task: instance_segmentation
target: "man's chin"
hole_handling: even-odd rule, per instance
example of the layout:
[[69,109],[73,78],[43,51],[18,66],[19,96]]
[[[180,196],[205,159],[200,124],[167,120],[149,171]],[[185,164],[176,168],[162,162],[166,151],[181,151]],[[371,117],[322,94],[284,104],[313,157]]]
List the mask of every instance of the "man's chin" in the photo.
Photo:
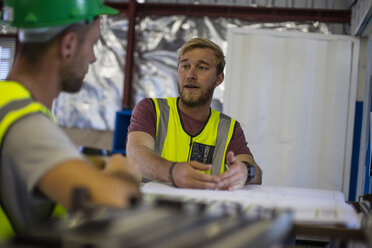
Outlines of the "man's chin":
[[183,104],[190,107],[194,107],[200,105],[200,103],[199,99],[188,98],[184,98],[182,97],[180,98]]
[[81,83],[77,83],[69,85],[65,85],[65,86],[62,90],[63,92],[73,94],[77,93],[81,90],[83,83],[84,82],[79,82]]
[[71,94],[75,94],[79,92],[80,92],[81,88],[77,89],[76,89],[65,91],[63,92]]

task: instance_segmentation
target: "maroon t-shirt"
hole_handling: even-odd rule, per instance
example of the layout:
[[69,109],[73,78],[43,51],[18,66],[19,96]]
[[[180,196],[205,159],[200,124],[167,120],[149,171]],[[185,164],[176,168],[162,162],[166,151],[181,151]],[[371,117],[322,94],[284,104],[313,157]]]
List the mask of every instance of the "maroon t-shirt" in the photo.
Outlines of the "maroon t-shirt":
[[[145,132],[149,134],[155,139],[156,135],[156,113],[154,104],[151,98],[146,98],[137,103],[132,113],[129,127],[128,128],[128,133],[135,131],[140,131]],[[238,121],[236,122],[233,135],[231,140],[228,146],[227,151],[233,151],[235,155],[243,154],[247,154],[252,155],[248,147],[245,138],[244,133]],[[181,111],[179,111],[182,120],[183,126],[188,134],[195,135],[201,131],[205,124],[204,122],[191,118]]]

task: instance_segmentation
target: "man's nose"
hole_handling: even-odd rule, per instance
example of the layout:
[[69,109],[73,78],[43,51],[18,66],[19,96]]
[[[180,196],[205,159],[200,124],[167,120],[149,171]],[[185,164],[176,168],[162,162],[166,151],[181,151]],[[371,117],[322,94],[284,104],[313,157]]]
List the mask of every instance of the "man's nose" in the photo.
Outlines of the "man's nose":
[[94,61],[95,63],[97,59],[95,54],[94,51],[91,55],[90,60],[90,64],[94,63]]
[[196,80],[197,78],[195,68],[192,68],[188,71],[187,76],[187,80]]

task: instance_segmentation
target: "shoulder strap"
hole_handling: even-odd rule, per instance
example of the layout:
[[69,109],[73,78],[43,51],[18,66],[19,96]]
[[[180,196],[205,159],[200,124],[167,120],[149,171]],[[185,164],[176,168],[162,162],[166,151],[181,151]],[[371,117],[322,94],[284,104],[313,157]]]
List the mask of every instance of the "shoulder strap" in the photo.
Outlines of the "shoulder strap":
[[235,124],[235,121],[228,116],[222,113],[220,113],[220,118],[217,130],[217,137],[215,149],[214,153],[213,153],[211,173],[213,175],[220,175],[222,170],[222,168],[221,167],[225,165],[225,159],[226,151],[227,147],[232,135],[232,133],[231,126],[233,130],[233,128],[232,124]]
[[167,99],[156,99],[157,101],[158,107],[160,112],[158,125],[156,137],[155,142],[155,152],[157,152],[160,156],[163,149],[165,139],[167,134],[167,130],[169,118],[170,107],[169,107]]

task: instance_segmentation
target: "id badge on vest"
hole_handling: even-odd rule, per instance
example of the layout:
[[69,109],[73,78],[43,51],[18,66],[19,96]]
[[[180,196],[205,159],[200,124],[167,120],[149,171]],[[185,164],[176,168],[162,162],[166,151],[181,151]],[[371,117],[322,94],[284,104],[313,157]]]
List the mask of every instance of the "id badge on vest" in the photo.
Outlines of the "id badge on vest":
[[190,158],[190,161],[197,161],[206,164],[211,164],[214,150],[214,146],[207,145],[195,142],[193,145]]

